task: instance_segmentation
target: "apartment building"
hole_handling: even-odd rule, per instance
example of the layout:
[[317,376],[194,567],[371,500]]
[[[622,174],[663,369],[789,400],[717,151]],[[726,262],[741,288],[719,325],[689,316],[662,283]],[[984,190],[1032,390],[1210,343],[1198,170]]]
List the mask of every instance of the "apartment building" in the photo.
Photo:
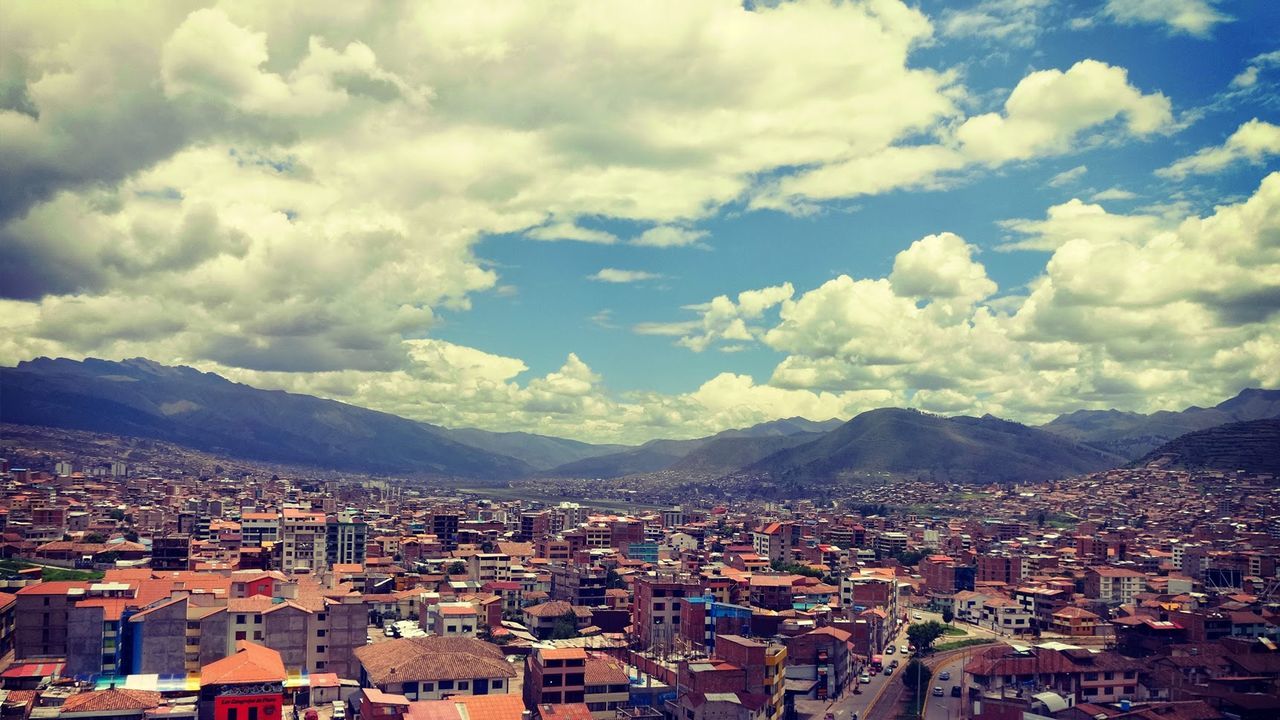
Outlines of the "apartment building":
[[280,536],[281,540],[280,567],[285,573],[292,573],[299,570],[316,571],[323,569],[327,558],[327,531],[325,514],[286,508],[283,513]]

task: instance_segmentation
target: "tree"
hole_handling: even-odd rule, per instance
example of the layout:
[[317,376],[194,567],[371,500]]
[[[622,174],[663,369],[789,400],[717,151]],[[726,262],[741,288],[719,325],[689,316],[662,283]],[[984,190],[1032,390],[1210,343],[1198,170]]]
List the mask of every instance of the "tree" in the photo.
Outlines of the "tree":
[[914,690],[919,688],[927,689],[932,678],[932,671],[920,659],[912,659],[899,671],[899,675],[903,684],[909,689]]
[[467,565],[461,560],[456,560],[451,564],[449,566],[447,572],[451,575],[456,575],[468,573]]
[[896,558],[901,565],[906,566],[916,566],[926,555],[923,551],[907,550],[898,554]]
[[101,544],[106,542],[107,538],[101,533],[89,533],[84,536],[82,542],[89,544]]
[[952,607],[948,606],[943,608],[941,615],[943,622],[949,625],[953,622],[954,618],[954,611]]
[[574,611],[570,610],[560,617],[557,618],[547,639],[553,640],[568,639],[578,637],[577,626],[577,617]]
[[914,623],[909,626],[907,632],[909,640],[916,648],[917,654],[922,655],[926,654],[932,645],[937,639],[945,634],[945,626],[935,621],[931,621],[923,623]]
[[609,567],[606,572],[606,589],[626,589],[628,586],[626,582],[616,570],[615,568]]

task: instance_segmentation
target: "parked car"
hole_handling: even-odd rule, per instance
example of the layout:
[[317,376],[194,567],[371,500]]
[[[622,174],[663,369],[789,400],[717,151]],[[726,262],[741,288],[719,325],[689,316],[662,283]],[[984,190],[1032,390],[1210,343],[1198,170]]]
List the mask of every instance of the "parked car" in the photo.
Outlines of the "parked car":
[[892,675],[893,670],[892,666],[888,666],[883,669],[883,675],[888,676]]
[[951,697],[957,697],[957,698],[962,696],[961,685],[953,685],[951,688]]
[[895,658],[890,664],[890,667],[895,669],[900,666],[899,665],[899,660]]
[[941,697],[945,694],[941,686],[935,686],[932,693],[936,697]]
[[886,648],[885,653],[890,655],[894,654],[896,650],[895,646],[891,645],[890,645]]
[[864,672],[859,678],[859,682],[863,684],[868,684],[871,682],[870,675]]
[[332,708],[332,716],[333,720],[344,720],[346,717],[346,705],[341,701],[333,701]]
[[909,652],[909,646],[904,644],[900,647],[901,653],[906,654]]
[[919,621],[923,620],[923,617],[921,613],[917,612],[915,612],[912,616],[913,620]]
[[950,673],[944,670],[939,676],[940,680],[946,681],[950,679]]

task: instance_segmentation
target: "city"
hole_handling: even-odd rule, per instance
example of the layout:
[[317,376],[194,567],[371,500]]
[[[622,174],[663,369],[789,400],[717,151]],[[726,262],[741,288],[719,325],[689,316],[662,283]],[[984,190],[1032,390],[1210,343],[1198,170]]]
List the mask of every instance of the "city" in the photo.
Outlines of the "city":
[[4,717],[193,717],[238,710],[236,717],[485,717],[738,719],[887,718],[918,712],[929,718],[1099,715],[1147,717],[1264,718],[1280,712],[1280,576],[1280,498],[1273,477],[1131,468],[1041,484],[977,487],[942,498],[933,484],[904,485],[824,504],[809,500],[617,511],[571,502],[505,500],[390,481],[323,480],[266,474],[197,475],[190,466],[65,457],[50,465],[33,454],[0,464],[4,583],[0,618]]

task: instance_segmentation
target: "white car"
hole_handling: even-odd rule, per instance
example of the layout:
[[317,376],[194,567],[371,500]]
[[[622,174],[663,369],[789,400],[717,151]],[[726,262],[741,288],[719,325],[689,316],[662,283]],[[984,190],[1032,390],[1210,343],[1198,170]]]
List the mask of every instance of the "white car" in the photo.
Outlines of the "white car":
[[902,645],[900,648],[901,653],[905,654],[904,655],[909,653],[909,646],[907,645]]
[[859,682],[863,684],[869,684],[871,681],[870,675],[867,673],[863,673],[859,678]]
[[944,696],[944,692],[941,686],[935,686],[932,692],[933,696],[938,697]]
[[944,670],[939,676],[939,680],[945,681],[950,679],[950,673]]
[[921,613],[915,612],[912,616],[914,620],[918,621],[922,621],[923,617]]

